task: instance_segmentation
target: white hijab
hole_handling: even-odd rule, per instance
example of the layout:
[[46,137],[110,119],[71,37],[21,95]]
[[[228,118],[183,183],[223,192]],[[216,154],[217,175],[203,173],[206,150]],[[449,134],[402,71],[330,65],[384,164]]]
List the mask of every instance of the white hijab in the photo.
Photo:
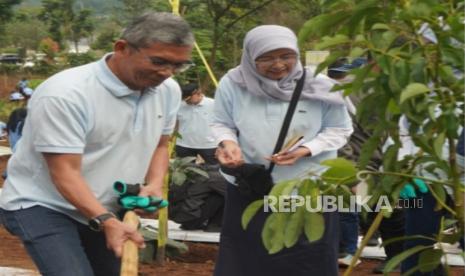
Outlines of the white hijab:
[[[226,76],[241,87],[245,88],[249,92],[260,97],[264,97],[286,101],[290,101],[293,92],[297,81],[302,75],[303,67],[300,61],[300,53],[297,43],[297,38],[292,30],[282,26],[274,25],[262,25],[249,31],[244,39],[243,52],[240,65],[230,70]],[[298,60],[295,66],[287,76],[278,81],[269,79],[261,75],[257,72],[255,62],[256,58],[270,51],[276,50],[283,48],[292,49],[298,56]],[[333,86],[336,82],[321,73],[313,77],[314,72],[306,68],[307,72],[306,79],[302,93],[301,98],[319,100],[333,104],[344,104],[344,99],[340,92],[330,92]]]

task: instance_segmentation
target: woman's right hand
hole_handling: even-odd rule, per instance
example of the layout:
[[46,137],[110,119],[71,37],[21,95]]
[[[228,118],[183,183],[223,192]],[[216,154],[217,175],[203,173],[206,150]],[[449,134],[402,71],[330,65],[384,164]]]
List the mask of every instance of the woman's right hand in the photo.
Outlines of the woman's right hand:
[[241,150],[239,146],[236,142],[228,140],[223,140],[219,145],[216,151],[216,156],[221,165],[232,168],[235,167],[242,165],[244,162]]

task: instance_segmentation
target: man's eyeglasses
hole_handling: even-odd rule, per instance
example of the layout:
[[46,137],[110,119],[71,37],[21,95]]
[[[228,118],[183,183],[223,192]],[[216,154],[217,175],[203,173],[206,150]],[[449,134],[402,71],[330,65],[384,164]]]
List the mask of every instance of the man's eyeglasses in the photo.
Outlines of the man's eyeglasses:
[[256,65],[261,66],[267,67],[271,66],[277,62],[279,61],[289,64],[295,62],[297,58],[297,55],[295,54],[287,54],[277,57],[260,57],[255,60]]
[[143,52],[137,47],[131,44],[129,44],[131,48],[135,49],[135,50],[143,55],[153,66],[162,70],[171,69],[176,73],[180,73],[185,71],[195,65],[192,61],[179,62],[177,63],[166,60],[162,58],[149,56]]

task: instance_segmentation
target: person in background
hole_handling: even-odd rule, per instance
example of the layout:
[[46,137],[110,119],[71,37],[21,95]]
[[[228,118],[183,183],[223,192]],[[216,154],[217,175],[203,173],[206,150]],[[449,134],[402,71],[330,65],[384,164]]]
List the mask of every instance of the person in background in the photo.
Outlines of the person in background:
[[11,92],[9,98],[10,101],[21,101],[25,99],[24,95],[18,91],[16,90],[15,90]]
[[[338,264],[342,266],[349,266],[357,250],[358,238],[358,229],[359,225],[358,214],[355,212],[340,212],[339,217],[340,235]],[[357,146],[354,140],[354,135],[363,136],[364,132],[355,133],[360,130],[355,122],[355,117],[356,109],[349,97],[345,97],[347,108],[351,116],[354,130],[354,132],[349,140],[348,144],[338,150],[338,155],[346,158],[350,160],[358,159],[358,156],[354,156],[360,151],[353,148]],[[328,67],[328,76],[342,84],[351,80],[347,77],[350,70],[359,67],[355,64],[349,63],[347,59],[341,59]],[[356,265],[360,264],[361,260],[357,260]]]
[[[271,175],[275,183],[305,175],[309,170],[321,172],[325,169],[318,164],[324,160],[336,157],[336,151],[346,143],[352,131],[351,121],[341,93],[329,93],[335,82],[323,74],[316,75],[301,65],[296,35],[286,27],[274,25],[263,25],[250,30],[246,35],[240,65],[228,72],[221,80],[215,95],[213,130],[218,145],[217,156],[222,167],[233,169],[245,164],[260,164],[268,167],[271,161],[276,165]],[[245,231],[241,225],[241,216],[246,207],[254,200],[239,190],[234,177],[225,174],[228,184],[219,253],[214,272],[214,276],[291,275],[296,276],[319,275],[338,276],[337,256],[338,240],[338,217],[336,212],[324,212],[325,224],[325,232],[321,240],[310,243],[303,235],[294,246],[269,255],[262,242],[261,231],[265,221],[270,214],[260,209],[252,219]],[[272,155],[296,83],[303,75],[304,70],[307,70],[302,92],[289,128],[289,135],[298,134],[304,136],[305,142],[293,151]]]
[[[340,250],[342,254],[348,253],[339,260],[340,265],[347,266],[350,262],[352,257],[355,252],[358,239],[358,225],[362,226],[362,232],[366,231],[370,226],[377,213],[369,213],[364,221],[354,217],[352,213],[340,213],[341,233],[341,245]],[[354,162],[358,162],[361,152],[364,143],[373,135],[363,127],[357,119],[356,114],[356,108],[362,99],[355,92],[346,97],[346,104],[351,115],[354,131],[351,136],[348,144],[343,147],[338,151],[338,155]],[[404,232],[404,211],[397,207],[389,218],[384,218],[379,226],[378,230],[383,241],[386,241],[390,239],[403,236]],[[350,63],[346,60],[342,60],[342,62],[334,64],[334,67],[328,69],[328,75],[342,83],[349,82],[351,77],[347,74],[353,69],[358,68],[364,65],[369,61],[365,58],[356,58]],[[373,274],[382,274],[386,263],[395,256],[403,252],[403,244],[400,242],[394,242],[385,246],[384,249],[386,256],[385,260],[373,269]],[[371,170],[380,170],[382,165],[383,151],[379,146],[375,151],[367,166]],[[376,239],[372,245],[378,245]],[[357,233],[357,239],[355,239],[355,233]],[[397,272],[401,268],[395,268]],[[357,227],[354,225],[357,220]]]
[[0,121],[0,140],[2,140],[6,139],[8,134],[7,131],[7,124],[2,121]]
[[21,91],[26,88],[29,87],[29,82],[27,78],[25,77],[23,77],[17,84],[17,88]]
[[24,97],[25,99],[29,99],[32,95],[34,91],[33,89],[29,87],[29,82],[26,77],[24,77],[18,82],[17,86],[19,93],[21,93]]
[[27,114],[27,108],[22,107],[14,110],[10,115],[7,124],[6,128],[7,130],[9,143],[11,148],[13,152],[15,152],[17,143],[20,139],[21,138],[23,129]]
[[183,101],[177,115],[178,131],[181,137],[176,140],[176,156],[179,157],[195,156],[200,155],[207,164],[213,165],[218,163],[215,157],[216,145],[210,126],[212,121],[214,101],[212,98],[206,97],[196,83],[191,83],[182,87],[182,93]]
[[117,203],[117,195],[113,190],[113,183],[117,180],[123,180],[128,183],[145,183],[138,196],[162,196],[163,179],[168,168],[168,143],[175,126],[176,116],[181,100],[180,86],[170,77],[189,68],[194,39],[193,34],[187,22],[180,17],[169,13],[156,13],[152,12],[137,17],[128,25],[113,46],[114,52],[106,54],[98,61],[63,71],[52,76],[41,84],[32,98],[23,130],[23,135],[15,152],[8,162],[8,176],[0,196],[0,220],[7,230],[20,238],[42,275],[98,275],[113,276],[120,275],[120,266],[123,242],[130,239],[140,247],[144,247],[144,240],[134,227],[125,224],[113,214],[121,209]]

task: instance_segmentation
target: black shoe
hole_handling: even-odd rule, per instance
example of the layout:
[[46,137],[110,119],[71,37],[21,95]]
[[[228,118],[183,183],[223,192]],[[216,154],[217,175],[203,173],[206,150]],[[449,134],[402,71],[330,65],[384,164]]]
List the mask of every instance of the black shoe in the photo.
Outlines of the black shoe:
[[210,223],[205,227],[204,231],[207,232],[221,232],[221,226],[215,223]]
[[[388,261],[383,261],[383,262],[376,266],[372,271],[372,273],[377,274],[383,274],[384,272],[385,267]],[[389,272],[400,272],[400,266],[398,266]]]

